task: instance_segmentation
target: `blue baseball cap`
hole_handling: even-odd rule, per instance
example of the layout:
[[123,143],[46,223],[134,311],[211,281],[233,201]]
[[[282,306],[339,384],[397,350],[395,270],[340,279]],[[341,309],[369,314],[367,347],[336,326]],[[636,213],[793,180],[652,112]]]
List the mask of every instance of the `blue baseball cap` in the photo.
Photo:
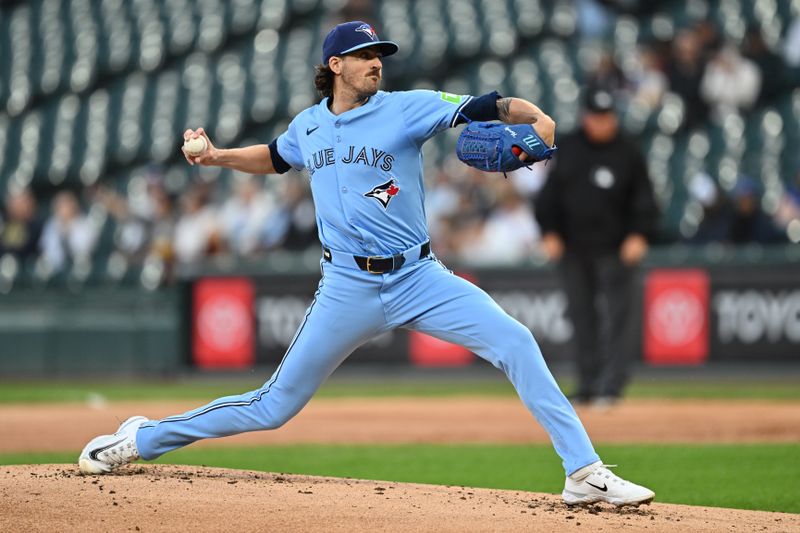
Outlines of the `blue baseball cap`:
[[327,66],[330,57],[347,54],[365,48],[375,46],[379,47],[382,56],[388,56],[396,53],[399,49],[398,45],[391,41],[381,41],[372,27],[367,23],[360,21],[352,21],[340,24],[334,27],[325,38],[323,45],[322,63]]

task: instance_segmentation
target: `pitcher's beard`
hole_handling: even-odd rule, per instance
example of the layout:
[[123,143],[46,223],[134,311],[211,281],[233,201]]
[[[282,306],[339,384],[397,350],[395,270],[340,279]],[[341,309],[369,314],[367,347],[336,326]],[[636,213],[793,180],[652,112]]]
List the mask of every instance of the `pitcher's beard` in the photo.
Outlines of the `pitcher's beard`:
[[[366,101],[369,97],[374,96],[377,92],[380,86],[380,77],[374,85],[374,86],[370,83],[367,87],[355,89],[355,96],[358,101],[362,102]],[[370,77],[366,78],[371,82]]]
[[374,86],[370,75],[360,80],[363,84],[357,83],[357,79],[349,73],[344,73],[342,82],[343,80],[346,86],[348,86],[354,97],[355,101],[361,102],[365,102],[367,99],[376,94],[380,86],[381,79],[380,76]]
[[378,90],[377,85],[376,88],[368,90],[356,92],[355,96],[358,102],[364,102],[376,94]]

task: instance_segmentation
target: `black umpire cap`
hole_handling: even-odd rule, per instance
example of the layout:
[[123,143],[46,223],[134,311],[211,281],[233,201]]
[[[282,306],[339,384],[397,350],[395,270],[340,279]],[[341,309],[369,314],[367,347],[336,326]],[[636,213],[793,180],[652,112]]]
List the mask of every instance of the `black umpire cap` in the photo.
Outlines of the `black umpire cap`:
[[614,104],[614,99],[611,92],[602,88],[589,88],[586,93],[584,103],[585,111],[593,113],[607,113],[615,111]]

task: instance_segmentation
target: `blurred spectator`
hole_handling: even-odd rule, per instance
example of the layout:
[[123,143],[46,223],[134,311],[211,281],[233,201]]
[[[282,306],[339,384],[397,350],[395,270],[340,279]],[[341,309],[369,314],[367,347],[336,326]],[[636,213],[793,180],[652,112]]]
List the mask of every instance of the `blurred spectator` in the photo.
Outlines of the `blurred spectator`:
[[345,0],[340,8],[336,11],[337,20],[345,21],[352,20],[362,20],[371,23],[375,9],[373,5],[373,0]]
[[684,124],[690,128],[706,121],[708,114],[708,108],[700,93],[700,87],[705,69],[705,62],[703,56],[702,44],[696,32],[691,29],[684,29],[678,33],[673,43],[672,57],[667,72],[671,90],[683,98],[686,108]]
[[65,190],[60,192],[54,197],[52,207],[52,214],[45,224],[40,243],[42,253],[41,257],[52,270],[59,271],[65,268],[71,262],[88,260],[95,246],[97,238],[97,230],[86,216],[81,211],[77,198],[72,191]]
[[798,171],[793,180],[787,185],[780,198],[773,219],[776,225],[785,232],[795,243],[799,241],[797,232],[800,227],[800,171]]
[[425,210],[428,220],[428,226],[432,241],[437,243],[437,254],[445,251],[439,246],[444,246],[449,238],[447,234],[453,230],[448,220],[456,213],[459,206],[460,198],[459,190],[452,177],[444,168],[439,168],[432,183],[426,187]]
[[205,258],[219,252],[222,245],[220,225],[215,208],[209,204],[209,192],[205,183],[195,183],[180,197],[181,212],[175,227],[174,238],[174,247],[176,259],[179,265],[183,267],[199,263]]
[[251,256],[263,247],[263,239],[264,229],[269,218],[276,209],[275,200],[264,191],[258,178],[254,176],[246,176],[238,181],[235,186],[235,194],[228,199],[221,208],[220,217],[223,233],[229,249],[236,254],[242,256]]
[[775,225],[772,220],[764,211],[761,206],[761,192],[759,184],[755,179],[743,175],[731,192],[733,211],[730,229],[726,240],[733,244],[740,244],[755,243],[768,244],[786,241],[786,237]]
[[442,260],[459,262],[468,252],[464,251],[471,249],[474,243],[481,238],[484,222],[491,212],[494,204],[494,199],[491,188],[486,186],[487,174],[471,167],[464,167],[457,182],[454,186],[457,193],[457,204],[450,215],[443,219],[441,226],[447,230],[440,233],[441,240],[436,242],[436,253]]
[[698,42],[702,58],[704,63],[710,60],[724,44],[716,24],[710,20],[706,19],[698,22],[694,25],[691,31],[696,35]]
[[785,90],[789,85],[787,73],[787,66],[779,54],[772,51],[765,41],[759,28],[751,26],[746,33],[743,45],[743,55],[760,69],[761,77],[761,85],[757,100],[757,104],[765,104],[771,102]]
[[458,229],[457,225],[459,221],[456,216],[452,215],[441,217],[437,222],[437,230],[435,234],[431,233],[431,239],[435,246],[436,254],[438,258],[446,262],[457,260],[456,255],[456,251],[458,247],[457,239]]
[[165,189],[163,170],[159,165],[148,165],[145,176],[133,178],[127,185],[127,200],[128,208],[132,214],[139,218],[150,222],[154,218],[154,213],[159,196]]
[[496,195],[496,205],[474,236],[474,240],[465,243],[460,252],[462,263],[474,265],[510,265],[519,264],[533,255],[539,242],[540,232],[531,207],[510,180],[499,180],[491,183]]
[[16,190],[9,190],[5,199],[5,210],[4,217],[0,217],[0,256],[8,253],[23,261],[33,257],[38,253],[40,239],[42,231],[42,225],[36,215],[36,200],[31,190],[27,188]]
[[721,48],[708,62],[701,83],[701,92],[704,99],[711,107],[718,108],[723,107],[749,110],[755,103],[761,87],[761,73],[757,65],[751,61],[741,56],[739,52],[734,46],[729,44]]
[[314,206],[307,183],[301,176],[292,174],[287,176],[283,184],[281,199],[277,210],[270,219],[264,231],[266,245],[271,248],[279,246],[288,250],[305,250],[312,246],[319,246]]
[[470,218],[475,217],[481,219],[485,219],[491,211],[494,204],[494,199],[492,195],[492,189],[486,186],[485,182],[487,177],[486,173],[468,166],[459,187],[461,194],[461,204],[459,208],[459,216],[466,218]]
[[172,280],[176,258],[174,241],[176,223],[174,205],[174,199],[163,187],[153,188],[150,194],[153,199],[154,212],[151,222],[149,249],[147,255],[148,259],[155,259],[164,265],[165,276],[166,280]]
[[125,197],[106,187],[99,187],[96,194],[96,200],[105,207],[115,220],[116,228],[114,239],[115,247],[126,259],[137,263],[142,261],[147,252],[150,238],[148,225],[148,221],[133,213]]
[[482,237],[484,218],[479,215],[477,211],[468,209],[451,217],[446,221],[449,227],[449,232],[446,243],[436,243],[436,255],[444,261],[457,263],[471,259],[469,254],[474,254],[474,245]]
[[619,93],[627,89],[628,82],[622,70],[617,64],[611,52],[605,49],[601,54],[593,72],[589,73],[587,77],[587,85],[593,89],[602,89],[619,96]]
[[765,213],[761,206],[761,188],[757,180],[745,175],[741,175],[737,183],[727,196],[709,175],[702,173],[692,178],[688,187],[691,197],[703,206],[703,217],[699,224],[696,232],[687,241],[693,244],[706,244],[715,242],[737,245],[754,243],[767,244],[786,242],[785,225],[781,224],[781,214],[788,216],[787,223],[800,213],[788,205],[784,205],[783,212],[780,206],[774,218]]
[[657,210],[644,157],[637,143],[621,134],[611,94],[605,91],[588,92],[580,130],[560,140],[560,150],[550,175],[536,202],[536,214],[542,229],[542,244],[545,255],[552,261],[558,261],[569,303],[569,315],[573,323],[577,345],[578,386],[573,398],[578,403],[593,401],[606,405],[620,398],[628,378],[628,367],[633,352],[625,328],[631,321],[633,269],[645,255],[657,218]]
[[659,106],[668,87],[669,82],[661,67],[659,56],[652,47],[643,46],[639,49],[637,69],[631,76],[632,93],[631,102],[652,111]]
[[507,173],[508,180],[513,184],[518,192],[526,199],[531,200],[536,197],[546,181],[549,168],[547,164],[527,166],[514,171]]
[[731,205],[712,177],[705,173],[699,173],[693,176],[688,185],[688,190],[691,198],[699,203],[702,207],[702,217],[693,235],[689,237],[688,242],[692,244],[706,244],[714,242],[721,242],[726,241],[732,219]]

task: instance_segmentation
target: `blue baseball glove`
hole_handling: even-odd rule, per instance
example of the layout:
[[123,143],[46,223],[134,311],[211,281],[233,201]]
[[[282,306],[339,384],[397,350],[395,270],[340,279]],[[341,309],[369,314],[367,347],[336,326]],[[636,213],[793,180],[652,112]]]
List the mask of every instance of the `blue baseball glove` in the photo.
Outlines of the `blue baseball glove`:
[[[531,165],[536,162],[550,159],[557,150],[555,146],[549,148],[530,124],[510,125],[499,123],[471,121],[464,129],[457,140],[456,153],[459,159],[466,164],[484,171],[497,172],[507,172]],[[526,161],[521,161],[518,156],[523,152],[529,157]]]

